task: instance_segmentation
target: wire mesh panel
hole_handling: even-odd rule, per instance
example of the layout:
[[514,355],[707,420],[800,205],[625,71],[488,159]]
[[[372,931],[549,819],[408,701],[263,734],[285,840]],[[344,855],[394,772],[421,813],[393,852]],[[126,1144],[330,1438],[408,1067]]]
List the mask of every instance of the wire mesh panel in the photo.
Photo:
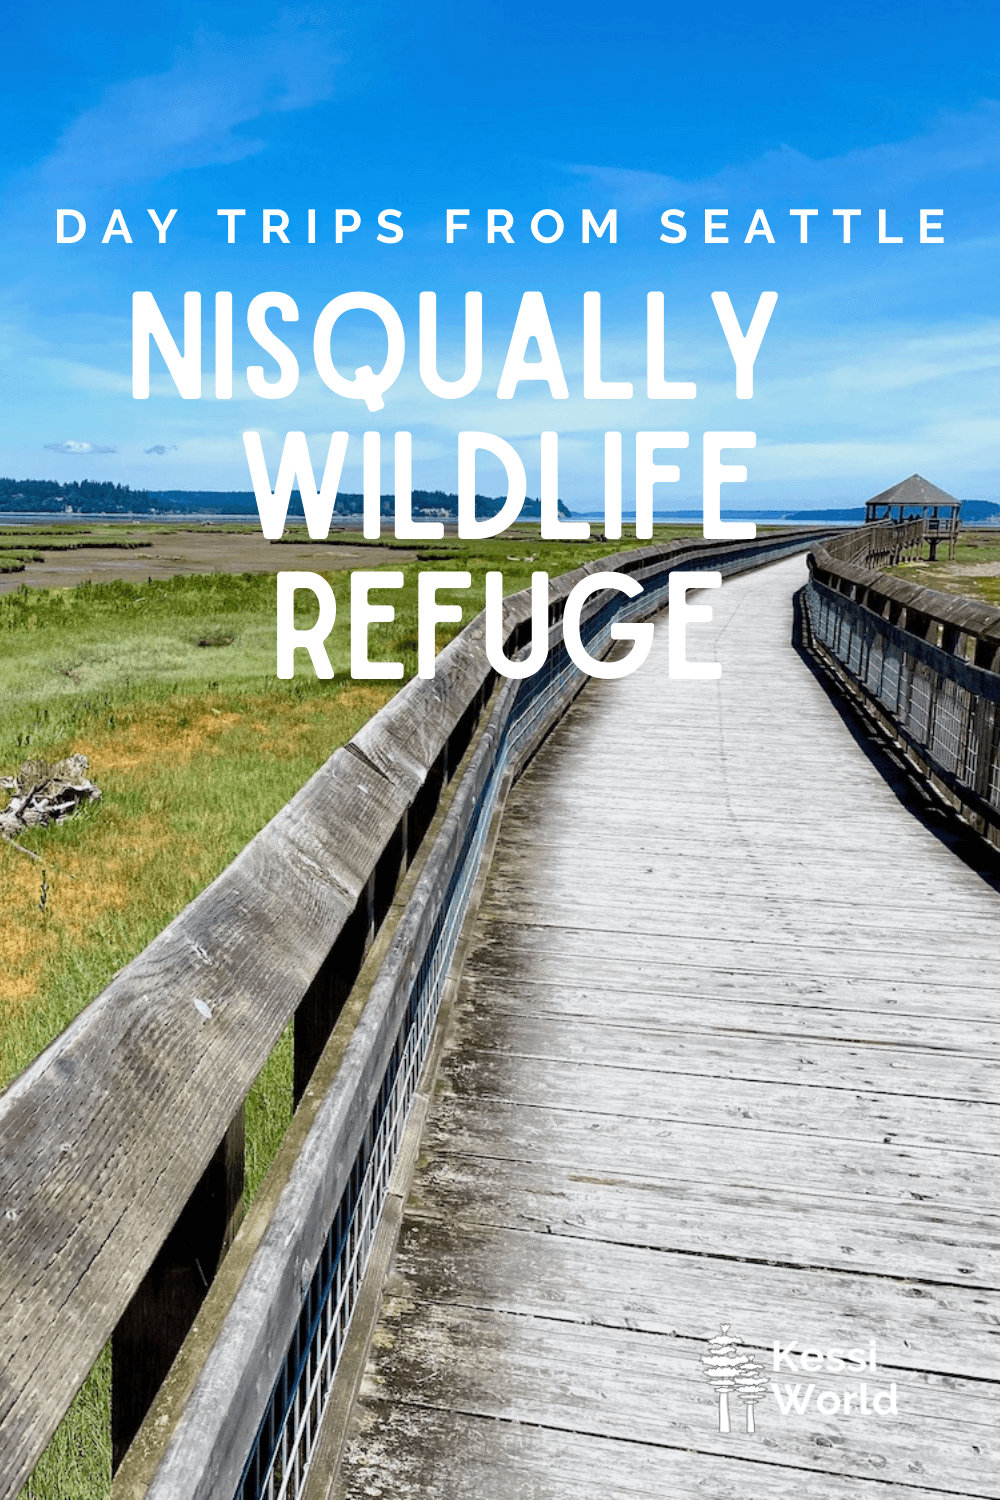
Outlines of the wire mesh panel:
[[886,641],[883,650],[883,667],[880,699],[884,706],[894,715],[898,710],[902,671],[902,653],[893,641]]
[[874,697],[880,697],[882,688],[882,676],[884,660],[884,643],[881,637],[873,633],[868,646],[866,669],[864,678],[867,689]]
[[861,677],[862,673],[861,665],[864,634],[861,622],[855,615],[848,617],[848,640],[847,663],[850,671],[856,676]]
[[933,700],[933,675],[921,663],[913,663],[910,676],[910,688],[904,724],[917,744],[925,746],[929,743],[929,733]]
[[990,767],[990,774],[988,798],[993,807],[1000,809],[1000,748],[993,755]]
[[963,758],[961,766],[957,768],[963,781],[981,791],[983,787],[977,786],[977,774],[979,762],[981,738],[983,730],[983,708],[988,707],[970,698],[968,706],[965,740],[963,748]]
[[969,700],[969,694],[956,683],[948,679],[939,681],[933,718],[933,729],[930,745],[932,754],[947,770],[954,772],[959,769],[961,760],[964,769],[963,746],[963,732]]

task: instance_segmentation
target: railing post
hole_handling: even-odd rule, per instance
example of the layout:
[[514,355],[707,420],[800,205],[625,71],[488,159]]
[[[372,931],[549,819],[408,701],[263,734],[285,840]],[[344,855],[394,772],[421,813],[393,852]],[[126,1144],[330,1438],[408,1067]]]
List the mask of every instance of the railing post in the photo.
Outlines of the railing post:
[[294,1013],[293,1046],[293,1106],[298,1106],[358,974],[373,936],[375,916],[375,878],[374,873],[362,890],[354,910],[343,926],[329,953]]
[[234,1238],[242,1217],[244,1176],[244,1112],[241,1106],[182,1212],[112,1334],[112,1467],[116,1471],[147,1413],[200,1308],[214,1274]]
[[995,626],[977,635],[974,659],[974,664],[987,670],[1000,671],[1000,639]]
[[1000,746],[1000,706],[981,698],[975,706],[975,724],[976,750],[975,763],[970,781],[976,793],[986,801],[991,801],[991,785],[993,764]]

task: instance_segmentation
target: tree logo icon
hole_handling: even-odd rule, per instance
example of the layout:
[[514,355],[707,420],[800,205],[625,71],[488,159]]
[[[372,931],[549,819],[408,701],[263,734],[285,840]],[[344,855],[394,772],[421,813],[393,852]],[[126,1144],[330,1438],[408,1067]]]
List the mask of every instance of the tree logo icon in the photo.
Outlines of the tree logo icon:
[[704,1376],[717,1392],[719,1400],[719,1433],[731,1432],[729,1396],[733,1392],[746,1405],[746,1432],[755,1433],[754,1407],[768,1392],[769,1382],[765,1372],[752,1355],[741,1353],[740,1341],[729,1333],[730,1324],[720,1324],[721,1332],[709,1340],[709,1352],[701,1357]]

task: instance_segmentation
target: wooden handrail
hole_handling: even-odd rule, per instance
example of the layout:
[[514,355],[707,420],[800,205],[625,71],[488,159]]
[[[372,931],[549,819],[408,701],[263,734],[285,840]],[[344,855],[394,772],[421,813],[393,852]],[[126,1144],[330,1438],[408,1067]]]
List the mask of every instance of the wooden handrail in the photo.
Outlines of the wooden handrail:
[[809,557],[810,572],[816,581],[831,587],[878,615],[955,655],[987,670],[1000,670],[1000,608],[962,596],[930,589],[881,572],[883,566],[895,564],[910,545],[923,524],[918,521],[896,526],[865,526],[812,548]]
[[902,527],[863,527],[851,537],[815,547],[809,556],[810,582],[803,594],[804,642],[842,692],[855,701],[877,734],[889,740],[920,781],[990,844],[1000,848],[1000,609],[986,603],[922,587],[884,573],[871,563],[900,560],[876,533],[901,533]]

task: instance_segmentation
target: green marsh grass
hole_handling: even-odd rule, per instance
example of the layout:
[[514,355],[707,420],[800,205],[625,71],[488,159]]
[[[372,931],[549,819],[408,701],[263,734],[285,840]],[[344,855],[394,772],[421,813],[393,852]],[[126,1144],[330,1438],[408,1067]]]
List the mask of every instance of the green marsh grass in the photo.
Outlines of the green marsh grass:
[[[954,561],[940,556],[934,563],[924,560],[900,565],[887,571],[908,581],[943,592],[956,593],[991,605],[1000,606],[1000,530],[985,529],[960,532]],[[997,568],[995,573],[971,573],[966,570],[970,567]]]

